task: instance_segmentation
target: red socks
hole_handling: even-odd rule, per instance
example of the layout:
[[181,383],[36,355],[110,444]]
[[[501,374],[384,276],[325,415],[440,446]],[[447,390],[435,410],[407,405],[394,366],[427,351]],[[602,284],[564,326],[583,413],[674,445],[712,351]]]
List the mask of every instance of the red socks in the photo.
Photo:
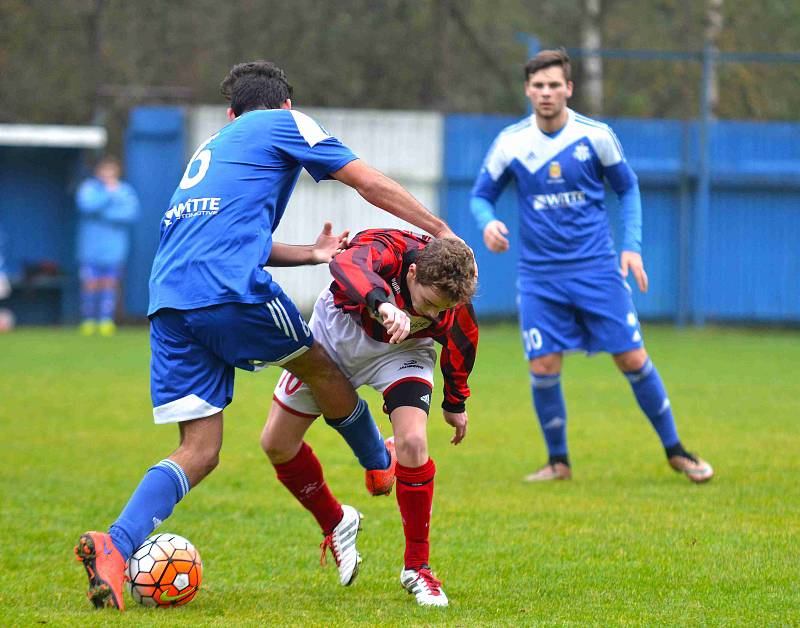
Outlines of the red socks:
[[290,462],[274,465],[278,479],[315,518],[320,526],[324,534],[328,535],[341,520],[343,516],[341,505],[332,494],[324,480],[321,464],[311,448],[307,443],[303,443],[298,453]]
[[429,563],[429,528],[434,487],[435,465],[431,458],[424,465],[415,468],[402,466],[398,463],[396,467],[396,494],[406,539],[405,562],[405,567],[416,569]]
[[[417,569],[429,563],[429,528],[434,487],[435,464],[430,458],[424,465],[415,468],[396,465],[396,494],[406,539],[405,567]],[[343,517],[341,505],[332,494],[325,483],[321,465],[311,447],[304,442],[295,458],[286,463],[274,465],[279,480],[315,518],[325,534],[330,533]]]

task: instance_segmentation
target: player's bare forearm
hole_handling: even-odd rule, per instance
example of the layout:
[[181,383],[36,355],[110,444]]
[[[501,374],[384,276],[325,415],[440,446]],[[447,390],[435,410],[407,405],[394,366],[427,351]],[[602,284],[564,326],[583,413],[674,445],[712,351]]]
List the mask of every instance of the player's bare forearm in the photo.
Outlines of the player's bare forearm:
[[312,245],[291,245],[282,243],[274,242],[272,248],[270,255],[267,261],[267,266],[280,267],[286,267],[306,265],[312,264]]
[[397,182],[359,160],[355,160],[332,174],[334,178],[354,188],[366,201],[401,219],[406,221],[438,238],[456,237],[445,222],[430,212]]
[[401,219],[406,221],[436,237],[446,237],[453,234],[444,221],[431,213],[398,183],[376,171],[376,176],[371,185],[358,190],[367,201]]

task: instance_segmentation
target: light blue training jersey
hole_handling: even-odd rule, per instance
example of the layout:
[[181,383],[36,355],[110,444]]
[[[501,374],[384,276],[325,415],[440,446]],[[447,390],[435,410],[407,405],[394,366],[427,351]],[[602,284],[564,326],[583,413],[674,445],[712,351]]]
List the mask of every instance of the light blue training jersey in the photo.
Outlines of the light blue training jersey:
[[120,266],[127,260],[130,241],[130,225],[138,219],[140,206],[137,194],[130,184],[120,180],[117,189],[109,190],[98,178],[92,177],[82,182],[77,191],[76,202],[79,212],[77,243],[77,258],[80,264],[107,266]]
[[302,167],[318,182],[355,159],[356,155],[307,115],[295,110],[271,109],[244,113],[200,145],[193,156],[161,222],[160,241],[151,272],[149,316],[162,308],[186,310],[227,302],[264,303],[281,291],[264,267],[272,249],[272,234],[279,224]]
[[604,176],[619,196],[638,184],[636,176],[626,161],[620,144],[610,127],[568,109],[568,119],[562,130],[549,135],[539,129],[533,115],[503,130],[490,148],[472,191],[472,195],[483,198],[494,204],[506,185],[513,179],[517,189],[520,227],[520,277],[532,272],[578,273],[608,262],[610,268],[617,262],[604,201]]

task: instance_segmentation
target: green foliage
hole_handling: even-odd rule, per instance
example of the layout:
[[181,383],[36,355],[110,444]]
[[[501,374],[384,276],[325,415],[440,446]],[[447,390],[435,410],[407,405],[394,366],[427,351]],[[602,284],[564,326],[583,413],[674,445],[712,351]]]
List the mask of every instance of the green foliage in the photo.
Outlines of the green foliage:
[[161,530],[183,534],[197,545],[205,563],[204,588],[189,606],[164,612],[132,606],[125,617],[92,610],[83,595],[86,577],[70,553],[76,538],[87,528],[105,529],[119,511],[144,471],[176,446],[176,428],[151,424],[148,391],[148,343],[145,329],[127,329],[113,339],[83,338],[70,329],[22,329],[0,339],[0,484],[4,503],[0,514],[0,624],[176,626],[499,625],[788,625],[800,623],[800,594],[797,590],[800,450],[797,364],[800,360],[798,332],[716,329],[682,331],[666,327],[646,327],[648,347],[666,382],[684,442],[714,463],[718,476],[707,486],[694,486],[668,469],[658,441],[608,357],[568,357],[564,373],[575,480],[532,487],[519,479],[544,461],[544,448],[530,407],[528,377],[514,326],[485,326],[473,385],[468,438],[456,448],[448,444],[450,430],[436,412],[430,420],[430,448],[438,468],[432,530],[432,561],[453,604],[446,611],[419,609],[398,585],[403,540],[395,498],[369,498],[363,487],[363,475],[339,436],[322,424],[313,426],[308,439],[323,462],[329,484],[342,501],[355,505],[366,515],[360,547],[365,559],[359,579],[352,588],[340,588],[333,566],[317,566],[319,533],[312,519],[278,483],[257,442],[278,371],[237,375],[236,400],[226,415],[226,434],[220,467],[188,496]]
[[[436,109],[445,111],[522,113],[526,104],[522,91],[522,71],[527,52],[517,35],[527,33],[536,36],[544,46],[581,47],[582,2],[577,0],[496,0],[492,3],[475,0],[296,0],[289,2],[186,0],[65,0],[61,2],[6,0],[0,3],[0,122],[105,123],[112,127],[112,143],[118,144],[129,106],[144,102],[221,103],[217,85],[233,63],[254,58],[269,58],[285,68],[295,86],[298,106],[410,109]],[[699,98],[699,62],[655,62],[605,60],[605,116],[693,118],[697,115]],[[603,0],[600,27],[605,48],[699,51],[702,47],[705,3],[688,0]],[[721,118],[796,119],[800,107],[799,66],[735,64],[720,67],[720,103],[717,111]],[[722,51],[793,52],[800,40],[800,5],[782,0],[726,0],[719,46]],[[577,91],[572,105],[582,110],[580,60],[576,60]]]

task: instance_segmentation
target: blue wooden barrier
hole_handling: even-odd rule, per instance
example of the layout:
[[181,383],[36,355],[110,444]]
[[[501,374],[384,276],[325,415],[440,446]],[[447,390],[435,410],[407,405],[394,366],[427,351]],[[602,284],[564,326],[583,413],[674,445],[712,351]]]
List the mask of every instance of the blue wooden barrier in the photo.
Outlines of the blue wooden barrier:
[[[697,174],[697,123],[680,121],[619,119],[608,120],[621,140],[628,159],[640,178],[644,208],[643,243],[646,267],[651,278],[651,291],[644,296],[634,289],[635,299],[642,318],[688,321],[699,313],[710,320],[800,323],[800,124],[725,121],[712,124],[710,138],[711,192],[706,245],[700,253],[694,250],[693,228]],[[486,152],[497,133],[518,118],[480,115],[450,115],[445,122],[445,155],[442,205],[448,220],[476,251],[480,268],[481,288],[475,305],[481,315],[508,316],[515,315],[516,201],[513,190],[507,191],[498,203],[498,213],[511,230],[512,251],[500,256],[487,253],[468,209],[469,192]],[[612,227],[619,232],[619,213],[614,193],[610,193],[608,207]],[[702,279],[703,297],[698,300],[692,290]]]
[[140,198],[142,211],[140,219],[133,229],[131,248],[126,277],[126,311],[131,314],[145,316],[149,302],[148,281],[154,255],[158,245],[161,221],[171,196],[181,178],[186,161],[185,150],[185,113],[183,108],[171,106],[144,106],[131,110],[126,137],[126,178],[136,189]]

